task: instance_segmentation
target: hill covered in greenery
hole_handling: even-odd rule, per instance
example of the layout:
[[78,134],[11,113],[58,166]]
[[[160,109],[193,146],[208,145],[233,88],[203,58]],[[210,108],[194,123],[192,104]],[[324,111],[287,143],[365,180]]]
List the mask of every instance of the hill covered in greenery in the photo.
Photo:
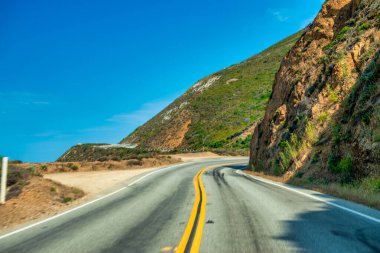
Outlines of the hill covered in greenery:
[[185,149],[198,150],[204,148],[217,148],[248,149],[253,130],[256,125],[263,117],[267,102],[271,95],[272,85],[283,58],[301,36],[302,31],[289,37],[247,60],[201,79],[161,112],[120,142],[123,143],[136,144],[142,148],[149,148],[159,150]]

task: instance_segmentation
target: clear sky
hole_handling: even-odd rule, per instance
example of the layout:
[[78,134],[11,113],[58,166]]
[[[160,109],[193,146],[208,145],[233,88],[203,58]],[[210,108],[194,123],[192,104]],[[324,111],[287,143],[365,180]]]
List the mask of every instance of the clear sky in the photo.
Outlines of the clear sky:
[[71,0],[41,1],[0,0],[0,154],[27,161],[53,161],[70,147],[78,143],[116,143],[162,109],[194,83],[203,77],[247,58],[304,27],[311,22],[321,7],[323,0],[186,0],[106,0]]

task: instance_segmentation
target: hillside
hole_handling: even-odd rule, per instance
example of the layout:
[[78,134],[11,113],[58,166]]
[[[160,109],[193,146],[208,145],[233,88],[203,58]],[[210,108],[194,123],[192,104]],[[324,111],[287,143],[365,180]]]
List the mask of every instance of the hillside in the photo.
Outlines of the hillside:
[[250,165],[253,170],[279,175],[288,174],[306,182],[325,184],[331,182],[343,184],[360,185],[369,190],[380,190],[380,63],[379,55],[380,43],[380,0],[328,0],[315,20],[307,29],[305,33],[286,56],[276,76],[272,94],[262,122],[256,127],[252,142]]
[[297,33],[247,60],[206,77],[195,84],[171,104],[157,115],[120,142],[123,143],[136,144],[141,148],[145,148],[165,150],[180,149],[199,149],[203,147],[217,148],[228,147],[237,149],[242,148],[248,149],[252,132],[258,121],[262,119],[267,101],[271,93],[271,88],[275,75],[279,68],[281,61],[285,55],[300,37],[302,33]]

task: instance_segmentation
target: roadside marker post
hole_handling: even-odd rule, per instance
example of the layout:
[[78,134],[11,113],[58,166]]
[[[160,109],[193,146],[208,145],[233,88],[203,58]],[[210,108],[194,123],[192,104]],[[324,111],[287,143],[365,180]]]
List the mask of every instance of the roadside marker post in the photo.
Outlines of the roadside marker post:
[[8,161],[8,157],[3,157],[2,162],[2,166],[1,183],[0,201],[0,204],[5,204],[6,196],[6,189],[7,179]]

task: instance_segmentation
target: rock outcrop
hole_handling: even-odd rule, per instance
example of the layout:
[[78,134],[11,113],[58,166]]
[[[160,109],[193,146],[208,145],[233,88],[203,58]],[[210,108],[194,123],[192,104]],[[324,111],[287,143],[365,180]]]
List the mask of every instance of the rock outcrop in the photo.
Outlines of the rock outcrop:
[[314,21],[307,29],[302,37],[284,58],[275,80],[263,120],[255,129],[251,145],[250,165],[253,170],[279,174],[292,173],[301,170],[309,177],[317,176],[325,180],[352,180],[370,175],[380,175],[380,93],[379,76],[380,62],[379,58],[380,40],[380,0],[328,0]]

